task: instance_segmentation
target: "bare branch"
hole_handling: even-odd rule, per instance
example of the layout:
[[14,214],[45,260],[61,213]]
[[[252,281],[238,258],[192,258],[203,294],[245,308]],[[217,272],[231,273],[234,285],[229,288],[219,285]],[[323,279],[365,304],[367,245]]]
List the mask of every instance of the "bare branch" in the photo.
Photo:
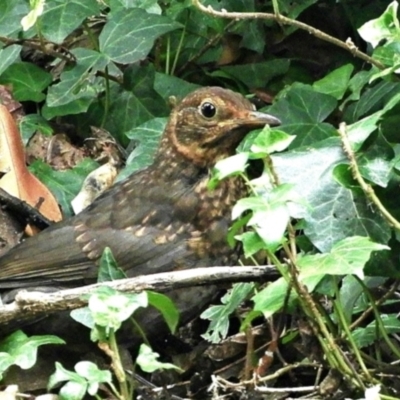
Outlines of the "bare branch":
[[240,12],[229,12],[225,10],[218,11],[209,6],[207,7],[201,4],[200,0],[193,0],[193,4],[201,11],[210,15],[223,18],[239,20],[248,19],[258,19],[273,20],[280,24],[293,26],[299,29],[304,30],[316,37],[340,47],[353,54],[353,56],[357,57],[375,66],[380,69],[385,69],[385,66],[380,62],[361,51],[356,47],[351,39],[348,39],[344,42],[317,29],[311,26],[293,19],[291,19],[280,14],[256,12],[248,12],[244,13]]
[[88,301],[84,297],[103,285],[124,292],[138,292],[146,290],[164,291],[188,287],[230,282],[259,281],[270,280],[279,276],[274,266],[266,266],[248,267],[236,266],[234,267],[216,267],[200,268],[142,276],[90,285],[77,288],[60,290],[50,293],[42,291],[32,291],[22,290],[18,292],[13,303],[0,307],[0,323],[3,324],[14,320],[25,321],[59,311],[76,309],[86,305]]

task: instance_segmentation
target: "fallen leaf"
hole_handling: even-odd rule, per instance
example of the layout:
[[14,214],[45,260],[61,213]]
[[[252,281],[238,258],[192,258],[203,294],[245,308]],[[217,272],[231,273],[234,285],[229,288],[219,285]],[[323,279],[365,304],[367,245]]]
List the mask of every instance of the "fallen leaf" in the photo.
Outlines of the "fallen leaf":
[[26,202],[40,211],[44,216],[53,221],[58,221],[62,219],[62,215],[56,200],[48,188],[37,179],[28,169],[25,163],[25,155],[21,138],[15,123],[11,115],[5,106],[0,105],[0,171],[5,174],[0,180],[0,186],[10,194]]

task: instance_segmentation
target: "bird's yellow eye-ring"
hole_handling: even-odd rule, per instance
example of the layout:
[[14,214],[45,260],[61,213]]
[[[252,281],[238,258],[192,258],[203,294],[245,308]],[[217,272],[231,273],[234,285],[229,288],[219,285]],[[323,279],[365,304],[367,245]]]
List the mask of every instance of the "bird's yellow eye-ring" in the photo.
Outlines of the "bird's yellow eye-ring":
[[201,113],[204,117],[209,119],[214,117],[216,113],[216,108],[212,103],[208,102],[203,102],[200,107],[200,111]]

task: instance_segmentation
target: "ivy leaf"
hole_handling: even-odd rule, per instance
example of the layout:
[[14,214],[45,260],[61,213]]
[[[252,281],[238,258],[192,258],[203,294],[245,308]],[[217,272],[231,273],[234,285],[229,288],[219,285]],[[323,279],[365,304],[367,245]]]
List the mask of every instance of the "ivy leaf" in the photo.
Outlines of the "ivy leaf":
[[39,346],[49,344],[65,344],[64,341],[56,336],[50,335],[33,336],[29,337],[24,333],[22,331],[18,330],[3,340],[0,344],[0,376],[12,365],[17,365],[23,369],[29,369],[36,363],[37,357],[37,350]]
[[[289,286],[283,277],[273,282],[254,296],[253,296],[252,300],[254,301],[254,310],[257,311],[262,312],[265,318],[269,318],[276,312],[281,309],[288,294]],[[292,301],[296,296],[294,291],[290,291],[290,301]]]
[[266,83],[275,77],[286,73],[290,65],[290,61],[283,59],[277,59],[260,63],[253,63],[242,65],[238,65],[222,67],[221,70],[230,76],[244,83],[248,88],[261,87],[265,86]]
[[98,275],[98,282],[104,282],[116,280],[123,279],[127,277],[124,271],[118,266],[117,262],[114,257],[110,248],[106,247],[104,250],[100,259],[100,263]]
[[[338,139],[331,140],[321,143],[321,147],[292,151],[285,153],[272,155],[273,164],[281,182],[294,184],[298,196],[303,199],[308,208],[298,207],[296,203],[291,203],[291,214],[299,218],[304,218],[306,222],[304,232],[310,240],[320,251],[325,252],[329,251],[335,243],[349,236],[368,236],[376,242],[387,243],[391,235],[389,226],[379,213],[373,210],[363,194],[359,194],[343,187],[333,177],[333,170],[337,164],[347,163],[347,159],[343,153]],[[316,183],[311,185],[310,181]]]
[[332,96],[339,100],[343,97],[348,88],[349,83],[351,75],[354,69],[353,65],[347,64],[331,72],[323,78],[313,83],[313,88],[319,92],[327,94]]
[[180,27],[181,25],[164,16],[154,14],[150,14],[141,9],[136,8],[134,9],[112,11],[108,16],[108,20],[99,37],[99,41],[100,51],[110,59],[117,63],[125,64],[134,63],[146,57],[153,46],[155,40],[162,35]]
[[[352,336],[358,348],[362,348],[370,345],[377,340],[381,340],[381,336],[380,331],[377,327],[377,321],[375,320],[370,323],[364,328],[357,328],[352,332]],[[397,333],[400,332],[400,322],[396,314],[388,315],[384,314],[380,316],[385,330],[387,334]]]
[[31,6],[31,10],[23,19],[22,17],[21,23],[23,30],[26,31],[36,24],[37,19],[42,15],[44,9],[45,1],[46,0],[35,0],[30,2]]
[[217,187],[219,181],[228,177],[236,175],[244,172],[246,168],[249,155],[248,153],[239,153],[229,157],[222,160],[218,161],[212,171],[212,176],[207,186],[211,189]]
[[373,251],[378,251],[391,249],[388,246],[372,242],[368,237],[353,236],[344,239],[334,245],[329,253],[323,254],[306,255],[298,259],[298,263],[300,274],[300,279],[316,276],[321,276],[321,280],[324,275],[346,275],[351,274],[356,275],[363,279],[364,275],[363,269],[366,263],[369,259]]
[[399,21],[397,17],[398,2],[396,1],[391,2],[385,11],[379,18],[373,19],[367,22],[358,29],[358,32],[363,39],[371,44],[374,48],[377,47],[382,40],[393,41],[398,41],[400,37],[400,30]]
[[136,362],[144,372],[151,373],[158,370],[167,369],[173,369],[180,370],[180,368],[170,363],[164,363],[157,360],[159,357],[159,353],[153,352],[151,348],[146,344],[142,344],[139,349],[139,353],[137,357]]
[[224,305],[212,306],[202,313],[200,317],[203,319],[207,319],[211,321],[206,333],[201,336],[213,343],[217,343],[226,338],[229,326],[229,317],[247,297],[254,288],[254,283],[239,283],[234,285],[232,289],[225,295],[221,299],[221,303]]
[[45,71],[34,64],[27,62],[19,62],[11,65],[4,71],[0,78],[0,83],[7,84],[11,84],[13,87],[13,95],[17,101],[29,101],[39,102],[45,99],[45,94],[41,92],[52,82],[52,78],[51,74]]
[[156,308],[161,313],[171,332],[174,333],[178,325],[180,313],[171,299],[167,296],[163,294],[150,291],[146,291],[148,297],[148,301],[150,305]]
[[[276,152],[280,152],[286,149],[295,138],[295,136],[290,135],[280,130],[276,129],[272,129],[268,126],[265,126],[253,141],[253,143],[250,149],[252,153],[256,153],[257,158],[263,158],[272,153]],[[254,158],[255,154],[251,154],[251,158]]]
[[127,132],[126,136],[133,141],[136,145],[126,161],[126,167],[119,173],[118,180],[124,179],[134,172],[144,168],[148,166],[153,162],[154,156],[159,144],[160,138],[165,128],[167,122],[167,118],[155,118],[150,120]]
[[24,2],[13,0],[2,0],[0,3],[0,35],[6,37],[11,37],[16,38],[21,30],[21,21],[24,16],[28,14],[30,10],[29,7],[28,2]]
[[118,87],[114,87],[111,91],[111,100],[109,114],[109,118],[107,119],[105,128],[115,136],[122,143],[127,143],[126,133],[135,128],[156,117],[163,117],[169,114],[165,100],[153,89],[155,74],[154,66],[140,67],[136,64],[127,68],[124,72],[124,88]]
[[130,294],[119,292],[109,287],[104,286],[99,288],[90,295],[88,303],[89,310],[91,311],[95,324],[105,328],[107,333],[112,329],[115,331],[119,329],[123,321],[127,320],[139,307],[147,307],[148,301],[146,292]]
[[279,129],[291,135],[295,135],[296,139],[292,143],[291,147],[293,148],[301,146],[312,145],[321,140],[337,135],[336,130],[333,126],[327,123],[323,122],[333,111],[337,105],[337,101],[333,96],[318,92],[309,86],[300,84],[295,84],[278,99],[272,106],[268,108],[268,112],[281,120],[282,124]]
[[0,50],[0,75],[11,65],[16,62],[19,58],[20,53],[22,48],[22,46],[18,45],[12,45],[7,47]]
[[99,92],[103,90],[103,86],[99,82],[95,75],[98,70],[103,70],[109,61],[99,52],[92,50],[79,48],[72,51],[76,58],[76,63],[72,69],[66,71],[61,74],[59,83],[50,87],[46,101],[47,107],[58,107],[72,102],[81,98],[85,98],[94,99]]
[[45,10],[41,18],[41,33],[50,41],[61,44],[68,34],[69,34],[79,27],[84,19],[88,17],[98,15],[100,11],[99,3],[95,0],[87,0],[83,1],[77,0],[70,0],[66,1],[62,0],[53,0],[46,2]]

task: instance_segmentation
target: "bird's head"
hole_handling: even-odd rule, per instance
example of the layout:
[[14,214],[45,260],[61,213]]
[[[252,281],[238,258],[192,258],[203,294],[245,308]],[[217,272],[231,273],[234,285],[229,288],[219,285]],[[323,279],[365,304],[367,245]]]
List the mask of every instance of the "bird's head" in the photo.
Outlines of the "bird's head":
[[198,166],[205,167],[213,166],[220,159],[232,155],[241,139],[251,130],[268,125],[275,126],[280,124],[280,120],[268,114],[256,111],[254,105],[243,96],[230,90],[217,87],[206,87],[197,90],[188,95],[176,106],[171,115],[164,137],[173,147],[176,152]]

